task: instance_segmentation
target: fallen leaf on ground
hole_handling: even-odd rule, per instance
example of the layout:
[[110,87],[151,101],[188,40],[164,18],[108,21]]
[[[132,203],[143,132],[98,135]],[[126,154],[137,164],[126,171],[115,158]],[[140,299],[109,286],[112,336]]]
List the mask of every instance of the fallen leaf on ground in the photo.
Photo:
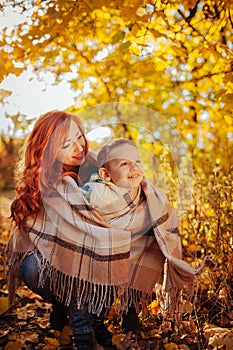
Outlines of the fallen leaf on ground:
[[25,349],[26,345],[24,342],[18,340],[14,342],[11,342],[13,341],[8,342],[4,349],[5,350],[21,350]]
[[37,322],[39,327],[42,329],[46,329],[49,323],[49,315],[50,317],[49,313],[46,313],[43,317],[39,317]]
[[27,304],[26,306],[19,308],[17,308],[17,318],[20,320],[25,320],[29,318],[34,317],[36,313],[36,305],[34,304]]
[[34,300],[38,300],[43,301],[43,298],[37,294],[31,291],[26,286],[22,286],[18,288],[15,293],[21,298],[27,297],[26,298]]
[[29,341],[35,343],[39,342],[38,341],[38,334],[27,331],[26,332],[22,332],[18,333],[14,332],[10,334],[8,338],[9,340],[13,340],[22,342]]
[[51,346],[51,348],[56,348],[60,346],[60,341],[59,343],[58,339],[54,338],[45,337],[44,340],[46,343],[46,344]]
[[120,343],[122,343],[124,340],[126,336],[125,334],[113,334],[112,339],[112,344],[117,346],[118,347]]
[[170,343],[168,344],[164,344],[165,349],[168,350],[178,350],[179,349],[177,345],[174,343]]
[[179,350],[189,350],[190,348],[185,344],[180,344],[179,346]]
[[60,337],[60,344],[64,346],[64,345],[68,345],[70,343],[70,339],[73,333],[70,327],[69,326],[65,326],[62,331]]
[[6,336],[9,332],[11,330],[7,329],[9,330],[0,330],[0,338]]
[[8,300],[8,298],[6,297],[0,297],[0,315],[7,311],[9,307]]
[[204,328],[204,333],[209,345],[213,347],[218,347],[220,346],[226,350],[232,350],[233,338],[233,331],[232,329],[228,329],[215,326],[216,325],[207,324]]

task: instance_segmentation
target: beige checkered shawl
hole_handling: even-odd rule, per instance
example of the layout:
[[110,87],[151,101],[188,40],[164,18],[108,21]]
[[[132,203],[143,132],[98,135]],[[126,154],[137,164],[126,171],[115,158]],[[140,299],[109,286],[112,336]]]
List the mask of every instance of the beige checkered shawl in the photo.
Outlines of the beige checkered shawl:
[[[28,221],[26,229],[24,233],[16,229],[12,232],[8,246],[10,268],[9,273],[9,288],[11,292],[18,286],[18,273],[21,262],[26,254],[39,251],[43,258],[40,262],[39,275],[39,283],[42,287],[46,277],[50,278],[50,286],[59,301],[63,301],[68,305],[73,294],[77,297],[79,306],[87,301],[91,312],[99,314],[103,308],[109,307],[113,299],[118,298],[122,310],[127,308],[132,302],[136,304],[142,295],[151,294],[154,284],[158,282],[163,285],[164,291],[168,293],[192,284],[195,273],[191,267],[182,260],[180,238],[175,214],[165,196],[146,181],[143,182],[141,195],[133,203],[128,196],[124,194],[119,201],[119,191],[117,195],[118,203],[112,206],[115,212],[108,224],[103,217],[103,213],[99,213],[87,200],[73,178],[67,176],[59,182],[52,192],[43,198],[44,208],[36,217]],[[107,188],[112,196],[117,186]],[[164,275],[164,263],[166,259],[168,268]]]

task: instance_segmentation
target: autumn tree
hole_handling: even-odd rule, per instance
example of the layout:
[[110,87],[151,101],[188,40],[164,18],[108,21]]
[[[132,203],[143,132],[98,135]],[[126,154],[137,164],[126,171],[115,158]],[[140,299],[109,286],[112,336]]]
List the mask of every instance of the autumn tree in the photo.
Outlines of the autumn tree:
[[175,118],[177,126],[188,143],[209,151],[214,147],[216,152],[229,157],[229,144],[232,140],[232,22],[233,1],[209,1],[191,0],[181,1],[111,1],[32,1],[8,1],[13,6],[29,16],[24,23],[17,25],[11,30],[5,28],[2,34],[1,45],[1,79],[11,73],[18,75],[31,63],[40,78],[41,71],[49,71],[55,74],[58,82],[66,79],[77,93],[76,103],[73,109],[78,109],[100,103],[116,101],[140,104],[155,110],[169,119]]

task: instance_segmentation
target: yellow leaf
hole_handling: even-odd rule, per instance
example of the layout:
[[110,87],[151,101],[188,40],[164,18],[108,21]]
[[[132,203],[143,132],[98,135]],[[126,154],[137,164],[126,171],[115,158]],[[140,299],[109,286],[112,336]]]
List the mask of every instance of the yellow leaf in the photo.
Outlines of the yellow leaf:
[[120,29],[117,33],[116,32],[112,38],[112,45],[117,44],[115,43],[119,43],[118,42],[123,40],[125,36],[125,33],[121,30]]
[[8,298],[6,297],[0,297],[0,315],[7,311],[8,307],[9,307],[8,302]]
[[138,45],[135,43],[134,43],[130,45],[129,50],[129,51],[137,56],[139,56],[141,53],[141,49],[139,49]]
[[6,70],[10,69],[11,68],[12,70],[13,65],[11,61],[9,59],[5,64],[4,66]]
[[171,48],[174,52],[176,54],[179,56],[185,56],[186,54],[186,50],[183,48],[176,45],[173,45]]
[[6,336],[9,332],[10,330],[9,329],[5,330],[1,330],[0,328],[0,338],[2,338]]
[[179,346],[179,350],[189,350],[190,348],[185,344],[180,344]]
[[62,331],[60,337],[60,344],[64,346],[64,345],[68,345],[70,343],[70,339],[73,333],[70,327],[69,326],[65,326]]
[[0,89],[0,103],[2,104],[5,98],[10,96],[12,93],[11,91],[4,89]]
[[231,93],[224,95],[222,98],[222,102],[227,103],[230,105],[233,105],[233,93]]
[[114,333],[115,329],[114,330],[114,325],[110,324],[107,328],[109,332]]
[[227,115],[224,115],[224,118],[226,122],[230,125],[232,125],[233,124],[233,120],[231,116]]
[[149,331],[149,336],[152,337],[157,338],[161,338],[161,334],[160,336],[158,329],[153,329]]
[[136,36],[136,37],[140,38],[139,37],[145,36],[145,35],[147,31],[148,30],[144,27],[141,28],[137,31]]
[[225,84],[229,82],[232,82],[233,80],[233,73],[227,73],[224,78],[223,80]]
[[123,43],[119,46],[119,51],[122,53],[130,47],[131,43],[129,40]]
[[134,140],[138,140],[137,139],[139,135],[139,131],[137,130],[135,130],[131,132],[131,135]]
[[142,339],[145,339],[149,337],[142,331],[140,332]]
[[142,17],[146,14],[145,8],[143,7],[139,7],[136,12],[137,16]]
[[16,342],[9,341],[11,342],[8,342],[4,349],[5,350],[21,350],[25,349],[25,343],[20,341],[14,341]]
[[59,341],[55,338],[53,338],[45,337],[44,339],[47,344],[53,346],[55,348],[60,346],[60,345]]
[[16,293],[19,297],[23,298],[24,297],[31,299],[34,299],[43,300],[42,297],[37,294],[33,293],[31,290],[24,286],[21,286],[23,287],[19,287],[16,291]]
[[177,345],[174,343],[168,343],[170,344],[165,344],[164,346],[166,350],[178,350],[179,349]]
[[194,243],[195,244],[189,244],[189,251],[193,252],[197,251],[201,252],[203,248],[202,247],[199,243],[199,245]]
[[151,312],[153,314],[157,314],[159,309],[158,302],[157,300],[153,300],[151,304],[150,304],[148,308]]
[[117,346],[117,348],[120,344],[121,343],[125,340],[126,335],[124,334],[114,334],[112,337],[112,344]]
[[111,306],[110,310],[108,314],[108,318],[109,320],[113,320],[115,317],[116,319],[117,313],[115,309],[114,306]]

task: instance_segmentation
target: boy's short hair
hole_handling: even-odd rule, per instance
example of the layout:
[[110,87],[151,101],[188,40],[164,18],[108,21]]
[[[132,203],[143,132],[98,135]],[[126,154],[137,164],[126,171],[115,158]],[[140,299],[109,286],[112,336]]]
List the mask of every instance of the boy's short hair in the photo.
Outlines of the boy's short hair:
[[109,160],[109,154],[112,149],[120,145],[125,144],[135,146],[133,147],[137,148],[137,146],[135,142],[133,140],[121,138],[119,138],[105,144],[100,150],[97,156],[97,162],[99,167],[104,167],[108,161],[112,159],[111,157]]

